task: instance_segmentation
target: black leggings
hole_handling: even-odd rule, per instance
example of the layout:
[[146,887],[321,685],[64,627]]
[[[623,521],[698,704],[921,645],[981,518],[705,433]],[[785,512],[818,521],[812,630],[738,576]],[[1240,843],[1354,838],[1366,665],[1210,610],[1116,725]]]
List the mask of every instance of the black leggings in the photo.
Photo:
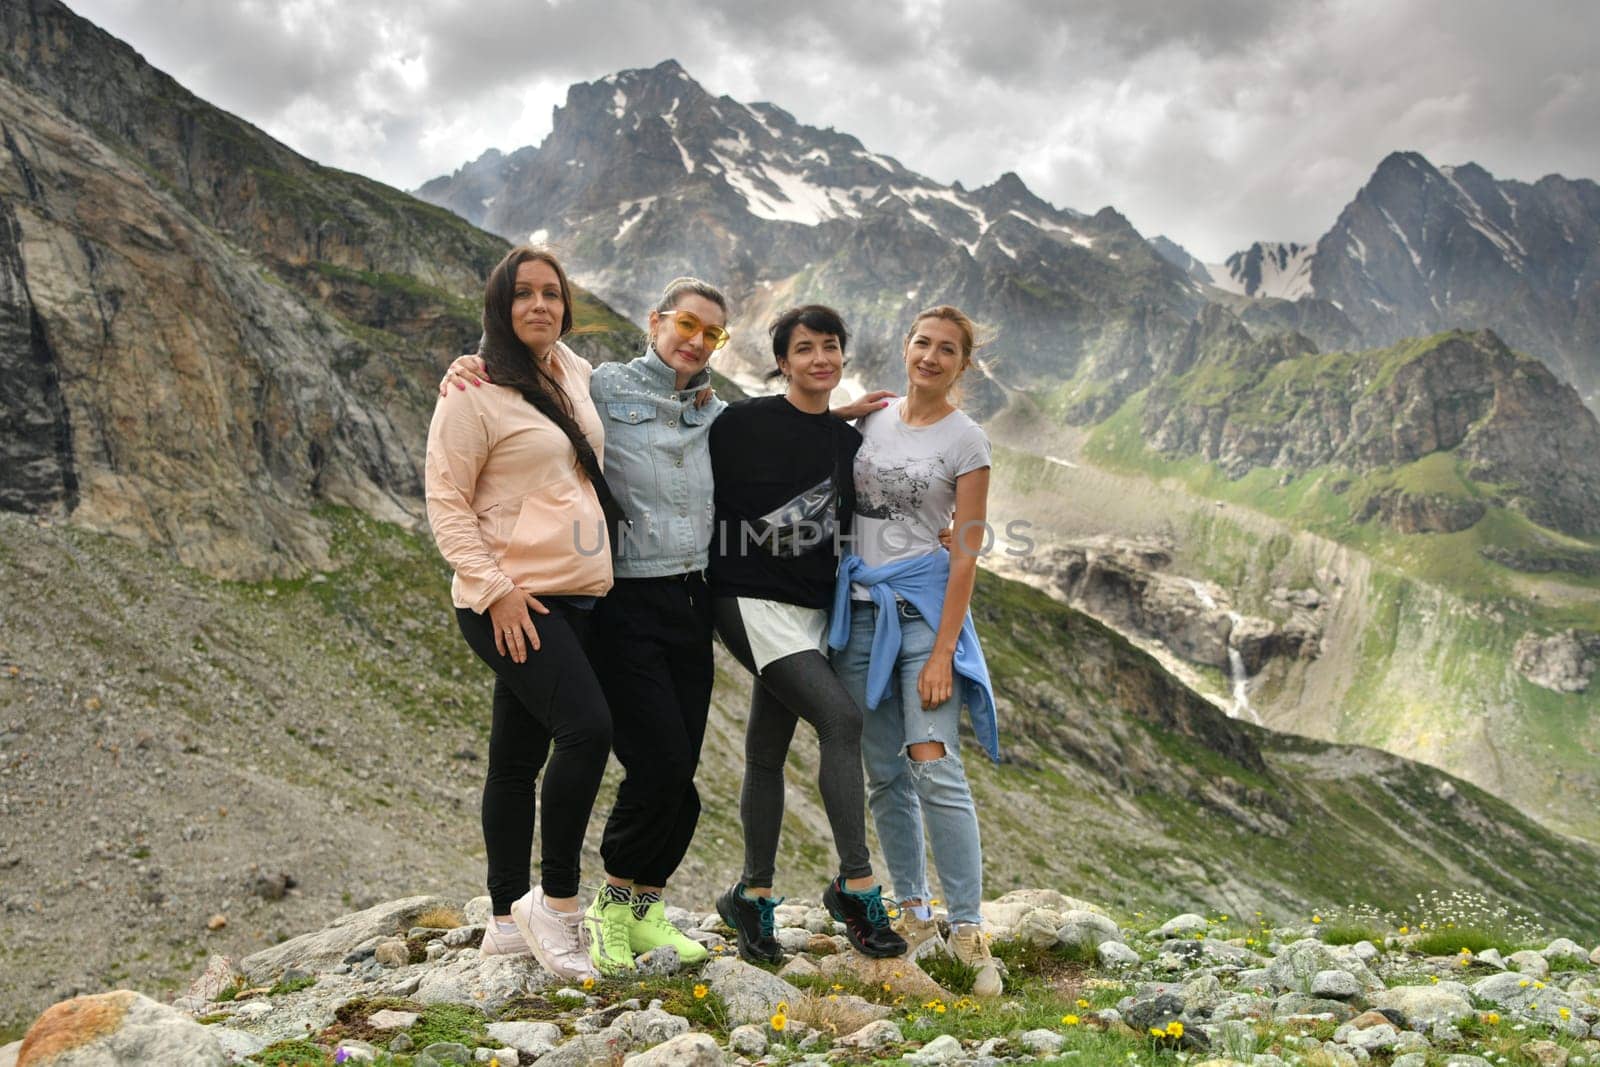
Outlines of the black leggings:
[[679,577],[619,579],[595,610],[593,660],[602,669],[602,685],[614,718],[614,750],[626,773],[606,825],[600,852],[607,874],[648,887],[664,886],[679,866],[691,843],[702,806],[694,782],[705,731],[714,675],[710,600],[704,578],[697,573]]
[[755,675],[746,735],[746,763],[740,810],[745,840],[744,884],[758,888],[772,888],[784,807],[784,766],[798,719],[804,719],[816,729],[821,752],[818,783],[844,879],[870,876],[870,857],[866,842],[864,784],[860,744],[863,720],[861,710],[820,651],[799,652],[774,661],[757,674],[737,599],[719,596],[713,606],[717,631],[728,651]]
[[492,727],[482,805],[482,822],[488,862],[488,885],[495,915],[507,914],[512,903],[528,891],[538,775],[545,770],[539,806],[541,819],[540,882],[549,897],[572,897],[578,894],[580,854],[589,818],[608,758],[612,737],[611,716],[585,650],[591,613],[554,598],[541,598],[551,614],[532,616],[542,647],[520,664],[496,650],[490,616],[457,608],[458,624],[471,649],[495,671]]

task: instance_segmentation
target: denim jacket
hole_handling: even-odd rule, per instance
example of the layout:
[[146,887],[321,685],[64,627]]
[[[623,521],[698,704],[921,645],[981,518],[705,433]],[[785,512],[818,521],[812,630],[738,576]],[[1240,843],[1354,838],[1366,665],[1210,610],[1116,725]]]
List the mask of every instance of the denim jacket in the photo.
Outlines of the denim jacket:
[[633,524],[619,539],[613,568],[618,579],[679,575],[706,568],[713,515],[713,484],[708,435],[712,422],[728,405],[717,397],[696,409],[694,395],[709,382],[709,373],[703,370],[682,390],[675,390],[675,372],[650,348],[645,354],[628,362],[597,365],[590,380],[590,395],[605,426],[604,466],[607,483]]

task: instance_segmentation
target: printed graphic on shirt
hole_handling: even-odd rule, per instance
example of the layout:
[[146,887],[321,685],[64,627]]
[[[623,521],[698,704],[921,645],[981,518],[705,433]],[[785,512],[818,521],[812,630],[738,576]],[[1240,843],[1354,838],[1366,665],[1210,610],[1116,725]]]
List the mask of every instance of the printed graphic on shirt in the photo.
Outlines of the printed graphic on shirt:
[[779,558],[794,558],[809,553],[822,544],[832,546],[837,529],[836,498],[834,479],[830,476],[754,521],[757,543],[770,546],[770,553]]
[[874,441],[869,439],[863,443],[854,462],[857,493],[856,514],[868,518],[889,521],[913,521],[922,512],[926,495],[938,477],[943,465],[938,457],[911,459],[892,465],[879,465],[886,460],[892,464],[895,458],[882,456]]

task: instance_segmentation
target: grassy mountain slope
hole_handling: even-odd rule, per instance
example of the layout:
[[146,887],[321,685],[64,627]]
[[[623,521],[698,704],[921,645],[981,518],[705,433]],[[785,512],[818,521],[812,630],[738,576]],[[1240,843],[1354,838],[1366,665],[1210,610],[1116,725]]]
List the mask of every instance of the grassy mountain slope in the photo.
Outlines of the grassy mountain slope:
[[[466,653],[450,618],[444,569],[425,537],[337,508],[319,516],[334,532],[329,568],[298,579],[255,583],[212,580],[141,546],[66,526],[0,515],[0,583],[17,593],[0,606],[0,812],[8,823],[1,1002],[19,1017],[69,993],[135,978],[148,989],[192,972],[194,951],[247,951],[369,900],[429,889],[466,896],[481,891],[482,861],[476,807],[487,723],[488,673]],[[1417,892],[1444,885],[1471,885],[1580,931],[1600,930],[1600,853],[1549,832],[1473,787],[1392,755],[1265,732],[1228,720],[1111,631],[1030,589],[984,575],[976,610],[999,686],[1007,762],[996,768],[968,749],[985,834],[989,895],[1022,885],[1055,884],[1126,909],[1197,907],[1301,917],[1311,909],[1358,902],[1402,910]],[[738,857],[737,794],[748,680],[722,656],[701,781],[705,810],[698,841],[672,892],[704,899],[734,875]],[[803,731],[794,753],[782,867],[785,884],[814,893],[833,864],[814,781],[816,753]],[[115,904],[117,927],[73,936],[72,913]],[[257,895],[257,875],[291,874],[300,886],[280,901]],[[1353,861],[1380,875],[1353,886],[1346,877]],[[214,912],[229,918],[222,931],[201,933]]]

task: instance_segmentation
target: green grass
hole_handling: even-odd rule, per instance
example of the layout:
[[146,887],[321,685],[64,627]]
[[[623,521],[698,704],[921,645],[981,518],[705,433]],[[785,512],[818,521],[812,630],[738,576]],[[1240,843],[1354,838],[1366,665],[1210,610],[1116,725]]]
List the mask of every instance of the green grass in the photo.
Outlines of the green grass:
[[328,1050],[308,1040],[284,1040],[270,1045],[254,1055],[249,1061],[264,1067],[322,1067],[333,1064],[333,1054]]
[[418,1020],[408,1031],[417,1048],[421,1049],[438,1042],[451,1042],[463,1044],[470,1049],[488,1041],[483,1013],[473,1008],[454,1004],[432,1004],[424,1007]]
[[317,984],[316,976],[306,975],[301,977],[286,981],[281,980],[275,983],[266,993],[270,997],[291,994],[311,987]]

